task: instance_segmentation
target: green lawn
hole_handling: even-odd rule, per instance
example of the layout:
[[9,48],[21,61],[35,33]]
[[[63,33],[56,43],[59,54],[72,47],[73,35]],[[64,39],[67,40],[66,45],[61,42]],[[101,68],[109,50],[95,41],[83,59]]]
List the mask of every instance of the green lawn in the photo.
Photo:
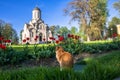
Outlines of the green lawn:
[[118,51],[113,51],[102,54],[100,56],[96,57],[91,57],[85,58],[79,63],[82,64],[86,64],[90,62],[95,60],[104,65],[108,65],[115,66],[115,67],[120,66],[120,50],[116,50]]
[[[11,47],[17,51],[22,51],[26,46],[27,45],[23,45],[19,44],[20,45],[11,45]],[[28,49],[32,51],[34,47],[35,46],[39,47],[37,48],[44,46],[53,46],[53,44],[40,44],[34,45],[32,44],[33,45],[28,45]]]

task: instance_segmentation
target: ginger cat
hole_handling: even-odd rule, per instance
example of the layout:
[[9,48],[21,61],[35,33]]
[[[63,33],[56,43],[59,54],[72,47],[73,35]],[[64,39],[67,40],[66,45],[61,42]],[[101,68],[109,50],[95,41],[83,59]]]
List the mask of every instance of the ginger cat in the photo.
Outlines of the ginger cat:
[[60,70],[62,70],[64,68],[72,68],[73,66],[73,56],[68,52],[64,51],[64,50],[61,46],[57,46],[59,47],[56,47],[56,56],[58,63],[59,61],[60,66]]

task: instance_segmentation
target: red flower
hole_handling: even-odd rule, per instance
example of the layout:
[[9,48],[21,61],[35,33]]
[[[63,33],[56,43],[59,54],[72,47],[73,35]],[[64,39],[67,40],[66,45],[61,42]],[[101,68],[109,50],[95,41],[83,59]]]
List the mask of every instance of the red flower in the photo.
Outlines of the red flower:
[[70,37],[74,39],[74,35],[70,35],[72,36]]
[[62,37],[61,35],[59,38],[59,41],[63,41],[64,39],[63,35]]
[[1,44],[0,43],[0,48],[5,50],[6,48],[6,46]]
[[54,39],[52,38],[54,37],[49,37],[50,40]]
[[58,35],[58,39],[60,36],[61,35]]
[[52,39],[55,40],[55,38]]
[[38,38],[38,36],[35,37]]
[[37,41],[37,38],[34,38],[35,41]]
[[50,40],[55,40],[55,38],[53,37],[49,37]]
[[117,34],[115,33],[111,36],[116,37],[117,37]]
[[78,36],[78,40],[80,37],[81,36]]
[[1,37],[0,36],[0,40],[3,40],[5,38]]
[[26,42],[26,39],[24,39],[23,42]]
[[71,36],[71,34],[68,34],[68,38],[72,37]]
[[38,38],[38,37],[37,35],[34,39],[36,42]]
[[59,42],[59,40],[56,40],[57,45]]
[[43,38],[43,41],[45,41],[45,38]]
[[31,38],[27,37],[26,40],[29,40]]
[[11,40],[7,40],[8,43],[11,43]]
[[7,43],[7,40],[3,40],[3,42]]
[[0,44],[0,49],[2,45],[3,44]]
[[75,37],[76,41],[78,38],[77,34]]

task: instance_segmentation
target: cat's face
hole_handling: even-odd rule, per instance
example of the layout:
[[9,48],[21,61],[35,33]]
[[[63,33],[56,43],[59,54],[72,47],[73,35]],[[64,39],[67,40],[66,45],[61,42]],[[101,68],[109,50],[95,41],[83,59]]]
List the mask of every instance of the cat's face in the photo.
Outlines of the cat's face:
[[57,46],[56,49],[56,51],[64,51],[62,47],[61,46]]

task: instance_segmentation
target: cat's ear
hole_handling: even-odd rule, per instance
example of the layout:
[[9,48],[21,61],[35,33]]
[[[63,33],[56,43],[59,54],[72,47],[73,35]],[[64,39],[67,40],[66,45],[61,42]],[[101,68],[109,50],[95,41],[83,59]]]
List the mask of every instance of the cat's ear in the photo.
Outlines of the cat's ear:
[[56,46],[56,50],[60,49],[59,48],[59,46]]
[[64,48],[63,50],[62,46],[59,46],[59,49],[63,52],[64,52]]
[[62,46],[59,46],[60,49],[63,49]]

